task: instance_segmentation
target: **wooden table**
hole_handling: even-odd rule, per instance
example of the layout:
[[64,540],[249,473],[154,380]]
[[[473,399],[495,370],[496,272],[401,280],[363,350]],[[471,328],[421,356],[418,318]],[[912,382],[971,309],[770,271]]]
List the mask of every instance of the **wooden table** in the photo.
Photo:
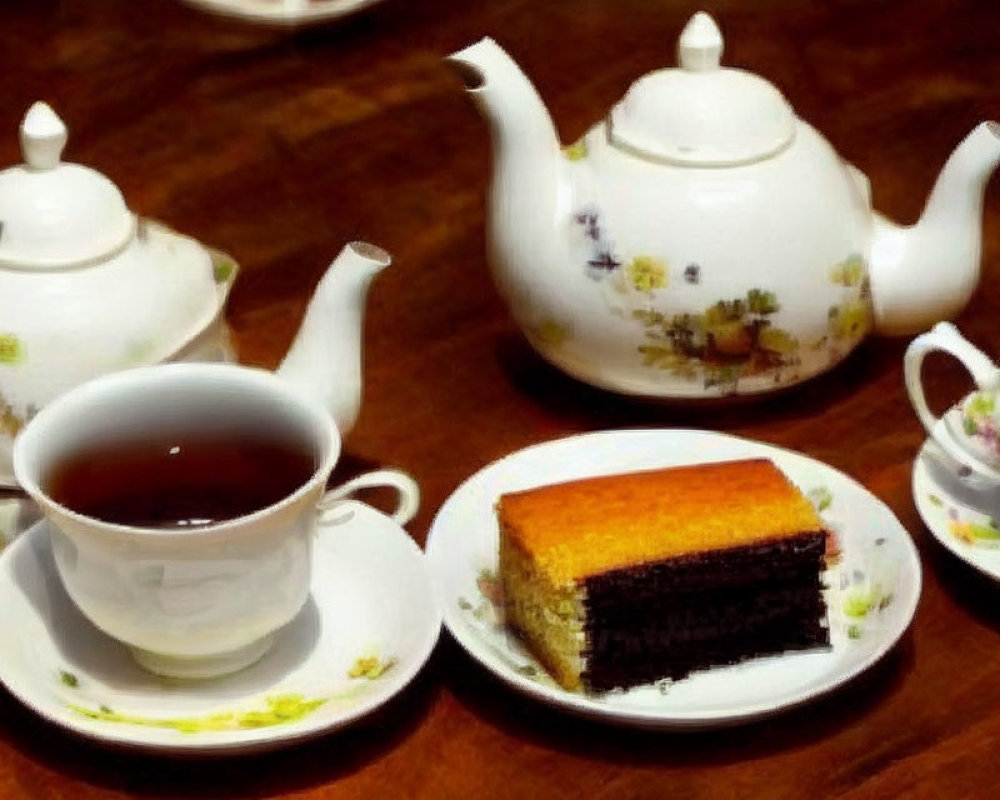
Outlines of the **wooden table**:
[[[900,367],[905,340],[869,339],[843,366],[782,396],[729,408],[675,408],[638,403],[579,384],[543,363],[525,344],[491,282],[484,258],[484,205],[491,163],[486,128],[442,57],[488,33],[506,45],[539,87],[565,142],[578,138],[643,73],[673,62],[676,36],[698,5],[684,0],[577,0],[573,2],[390,0],[334,24],[301,30],[271,30],[209,16],[169,0],[6,0],[0,10],[0,163],[20,162],[16,127],[34,99],[48,100],[71,127],[67,158],[96,167],[116,181],[133,208],[235,255],[243,269],[227,312],[244,362],[273,367],[293,336],[310,291],[334,253],[348,240],[367,239],[392,251],[396,262],[374,283],[367,312],[365,402],[342,472],[388,463],[412,472],[423,488],[423,509],[407,529],[421,545],[436,511],[467,475],[521,447],[573,433],[628,426],[706,428],[794,448],[850,474],[891,507],[917,544],[923,563],[923,594],[913,627],[888,657],[851,684],[807,706],[749,726],[704,733],[651,733],[606,726],[551,710],[504,688],[445,635],[415,683],[379,714],[347,730],[253,759],[178,761],[114,751],[61,733],[0,691],[0,796],[35,798],[184,797],[425,798],[993,797],[1000,786],[1000,597],[996,585],[951,556],[932,538],[916,512],[910,488],[911,464],[925,436],[906,400]],[[979,121],[1000,116],[1000,6],[993,0],[884,0],[874,3],[716,0],[711,6],[727,37],[725,60],[764,75],[781,87],[798,111],[871,178],[876,207],[901,223],[915,220],[937,171],[954,145]],[[1000,196],[994,184],[986,196],[982,283],[958,325],[981,348],[1000,354]],[[938,395],[966,390],[960,370],[940,361],[931,384]]]

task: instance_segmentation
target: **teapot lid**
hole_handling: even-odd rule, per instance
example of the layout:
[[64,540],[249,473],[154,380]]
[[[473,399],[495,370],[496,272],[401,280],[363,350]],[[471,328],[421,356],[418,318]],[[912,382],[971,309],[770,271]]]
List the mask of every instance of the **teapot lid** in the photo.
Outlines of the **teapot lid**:
[[123,249],[135,237],[136,217],[130,212],[119,189],[105,176],[87,167],[61,162],[61,154],[67,140],[67,128],[47,103],[35,102],[25,115],[20,130],[21,149],[25,163],[0,171],[0,265],[22,269],[41,269],[60,268],[105,260]]
[[773,84],[747,71],[719,67],[724,38],[714,20],[704,12],[698,12],[689,21],[679,38],[678,53],[680,67],[655,71],[637,80],[610,114],[609,137],[612,144],[639,156],[673,164],[711,166],[736,165],[763,159],[775,154],[790,144],[795,136],[795,115],[787,101]]

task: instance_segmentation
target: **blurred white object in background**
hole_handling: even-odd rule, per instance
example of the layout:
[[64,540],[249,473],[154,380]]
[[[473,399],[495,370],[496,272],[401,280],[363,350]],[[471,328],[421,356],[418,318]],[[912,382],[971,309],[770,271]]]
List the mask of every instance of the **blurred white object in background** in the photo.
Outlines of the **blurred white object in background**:
[[213,13],[264,24],[295,26],[322,22],[351,14],[380,0],[181,0],[186,4]]

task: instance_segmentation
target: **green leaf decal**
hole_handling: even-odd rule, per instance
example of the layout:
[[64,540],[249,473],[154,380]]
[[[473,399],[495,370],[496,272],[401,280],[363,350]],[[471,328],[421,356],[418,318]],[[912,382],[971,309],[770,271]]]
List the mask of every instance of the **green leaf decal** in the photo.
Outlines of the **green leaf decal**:
[[15,365],[23,362],[26,357],[24,346],[18,337],[12,334],[0,334],[0,364],[9,365]]

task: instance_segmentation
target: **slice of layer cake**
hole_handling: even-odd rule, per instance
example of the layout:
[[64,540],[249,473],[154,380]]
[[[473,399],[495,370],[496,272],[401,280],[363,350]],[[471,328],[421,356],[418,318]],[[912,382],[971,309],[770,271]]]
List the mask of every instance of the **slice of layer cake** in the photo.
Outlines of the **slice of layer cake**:
[[821,580],[826,534],[814,507],[770,460],[759,459],[695,465],[585,479],[501,495],[496,506],[500,528],[499,575],[504,597],[505,620],[565,689],[597,691],[628,687],[665,678],[680,679],[695,670],[760,656],[829,645]]

